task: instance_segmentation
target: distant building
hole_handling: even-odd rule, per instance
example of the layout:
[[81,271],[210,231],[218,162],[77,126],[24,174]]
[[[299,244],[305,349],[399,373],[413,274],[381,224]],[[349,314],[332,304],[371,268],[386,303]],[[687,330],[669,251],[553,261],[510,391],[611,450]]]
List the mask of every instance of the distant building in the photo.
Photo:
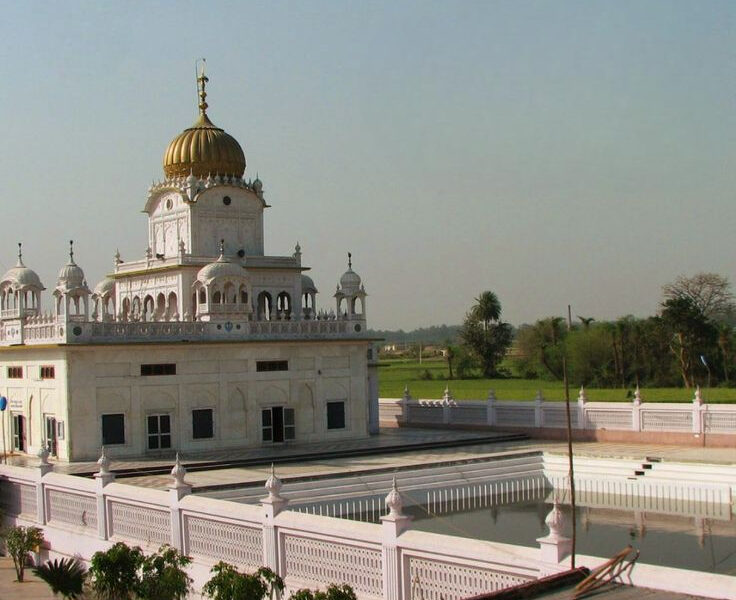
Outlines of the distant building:
[[334,295],[334,310],[317,310],[317,289],[303,266],[299,244],[289,256],[264,256],[263,216],[266,205],[261,179],[244,179],[246,163],[240,143],[208,119],[204,77],[198,77],[200,97],[198,120],[171,141],[163,156],[164,180],[151,186],[143,209],[148,217],[149,244],[142,259],[127,262],[116,252],[113,272],[91,290],[70,246],[69,258],[52,291],[54,309],[49,315],[41,312],[41,294],[46,289],[35,272],[24,264],[19,243],[18,263],[0,279],[0,393],[10,400],[4,415],[9,447],[33,454],[45,445],[61,460],[97,458],[103,443],[111,456],[136,456],[177,450],[194,451],[364,437],[378,429],[378,385],[371,338],[366,336],[365,289],[350,260]]

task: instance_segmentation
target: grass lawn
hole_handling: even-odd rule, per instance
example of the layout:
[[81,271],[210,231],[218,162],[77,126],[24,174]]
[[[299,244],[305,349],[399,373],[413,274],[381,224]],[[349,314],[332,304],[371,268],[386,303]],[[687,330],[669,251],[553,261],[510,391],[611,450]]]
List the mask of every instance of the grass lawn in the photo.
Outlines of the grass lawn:
[[[381,361],[379,369],[379,395],[383,398],[398,398],[402,396],[404,388],[407,384],[413,398],[424,399],[440,399],[447,384],[452,394],[457,400],[486,400],[489,390],[493,389],[498,400],[533,400],[540,389],[545,399],[559,401],[564,400],[564,388],[561,382],[513,378],[507,379],[484,379],[448,380],[448,371],[446,361],[426,360],[420,365],[418,361],[391,360]],[[642,388],[642,401],[647,402],[692,402],[694,391],[682,388]],[[632,397],[627,397],[627,393],[634,391],[620,388],[586,388],[586,394],[589,401],[630,401]],[[736,388],[707,388],[702,390],[702,397],[706,402],[717,403],[736,403]],[[571,385],[571,401],[577,398],[579,386]],[[421,378],[426,370],[431,374],[432,380]]]

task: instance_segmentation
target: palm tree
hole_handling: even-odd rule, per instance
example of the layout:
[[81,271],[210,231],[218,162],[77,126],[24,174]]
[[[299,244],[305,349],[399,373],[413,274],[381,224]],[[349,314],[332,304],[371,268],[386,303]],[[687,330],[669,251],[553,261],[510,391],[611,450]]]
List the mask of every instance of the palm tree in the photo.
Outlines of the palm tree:
[[490,291],[484,291],[479,297],[475,299],[476,303],[472,309],[473,316],[482,322],[484,330],[487,330],[490,323],[500,320],[501,310],[501,304],[496,294]]
[[48,561],[44,564],[38,567],[33,569],[33,573],[49,585],[54,595],[59,595],[68,600],[74,600],[81,597],[83,592],[83,587],[87,574],[87,572],[80,562],[73,558],[71,559],[62,558],[61,560]]

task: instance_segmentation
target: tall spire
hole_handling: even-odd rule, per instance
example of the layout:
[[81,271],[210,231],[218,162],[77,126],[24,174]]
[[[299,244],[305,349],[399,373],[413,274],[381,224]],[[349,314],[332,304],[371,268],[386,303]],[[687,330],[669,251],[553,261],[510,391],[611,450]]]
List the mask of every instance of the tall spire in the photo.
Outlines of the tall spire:
[[201,116],[206,116],[206,110],[208,107],[206,100],[206,84],[209,80],[205,74],[206,58],[202,58],[197,61],[197,66],[200,62],[202,63],[201,67],[198,71],[197,78],[197,87],[199,99],[199,106]]

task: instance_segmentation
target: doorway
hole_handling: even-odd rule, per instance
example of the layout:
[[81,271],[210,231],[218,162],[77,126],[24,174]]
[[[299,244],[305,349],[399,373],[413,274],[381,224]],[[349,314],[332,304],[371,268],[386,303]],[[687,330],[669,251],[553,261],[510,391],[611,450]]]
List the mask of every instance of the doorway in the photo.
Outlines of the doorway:
[[47,450],[48,450],[51,456],[58,456],[57,439],[57,422],[54,416],[45,415],[45,426]]
[[295,439],[295,417],[293,408],[287,408],[278,406],[267,408],[262,410],[262,441],[272,443],[281,443]]
[[23,415],[15,414],[12,416],[13,422],[13,449],[20,452],[26,452],[26,429],[25,418]]

